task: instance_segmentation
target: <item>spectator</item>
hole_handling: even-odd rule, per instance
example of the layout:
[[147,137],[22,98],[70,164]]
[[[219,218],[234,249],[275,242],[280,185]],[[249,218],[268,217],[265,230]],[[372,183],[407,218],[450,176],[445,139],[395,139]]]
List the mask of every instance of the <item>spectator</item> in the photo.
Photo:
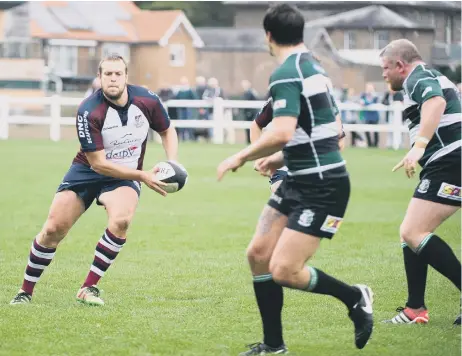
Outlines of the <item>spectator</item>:
[[[196,99],[196,94],[189,85],[189,81],[187,77],[183,76],[180,80],[180,86],[178,91],[174,98],[177,100],[192,100]],[[184,141],[191,140],[195,140],[194,128],[179,128],[178,131],[180,138]],[[185,107],[177,108],[177,116],[178,120],[192,120],[192,112],[191,108]]]
[[[258,95],[255,89],[252,88],[251,84],[248,80],[244,80],[241,82],[241,86],[243,90],[242,99],[247,101],[251,101],[258,100]],[[258,110],[254,109],[243,109],[242,112],[245,121],[253,121],[254,118]],[[247,143],[250,143],[250,130],[248,129],[247,128],[246,133]]]
[[[224,94],[222,89],[220,88],[219,83],[217,79],[212,77],[208,81],[208,85],[203,94],[203,99],[213,101],[213,99],[217,98],[218,97],[224,98]],[[207,120],[211,120],[212,118],[213,109],[211,108],[207,110],[206,109],[205,118]],[[213,133],[213,129],[209,129],[208,132],[208,137],[211,138]]]
[[[349,124],[359,124],[359,116],[358,111],[354,110],[342,110],[341,112],[342,122]],[[349,88],[345,86],[342,91],[340,98],[340,103],[351,104],[355,104],[355,101],[357,101],[357,98],[355,98],[355,92],[353,88]],[[351,145],[359,147],[365,147],[365,142],[363,136],[355,131],[351,131]]]
[[[367,83],[365,92],[361,95],[360,102],[365,108],[371,105],[379,103],[379,99],[375,91],[374,87],[371,83]],[[372,125],[377,125],[379,122],[379,112],[374,110],[364,110],[363,113],[364,123]],[[373,133],[373,139],[372,136],[372,132],[366,132],[366,136],[367,142],[369,147],[378,147],[379,134],[376,132]]]

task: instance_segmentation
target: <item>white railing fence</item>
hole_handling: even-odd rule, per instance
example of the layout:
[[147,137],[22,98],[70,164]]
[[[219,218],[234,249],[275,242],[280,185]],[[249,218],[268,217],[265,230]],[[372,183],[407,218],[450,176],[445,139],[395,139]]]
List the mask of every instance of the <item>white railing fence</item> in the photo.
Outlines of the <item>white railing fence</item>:
[[[82,98],[71,98],[56,95],[48,97],[27,98],[0,96],[0,139],[9,139],[9,125],[49,125],[49,133],[51,141],[59,141],[61,137],[61,126],[75,126],[75,117],[62,117],[62,107],[69,106],[77,107],[82,102]],[[210,101],[206,100],[171,100],[163,103],[168,108],[213,108],[212,120],[171,120],[174,126],[180,128],[204,128],[213,129],[212,142],[216,144],[235,143],[235,129],[249,129],[251,122],[233,120],[233,109],[260,109],[266,101],[225,100],[221,98],[216,98]],[[339,103],[339,110],[356,112],[361,111],[368,111],[389,112],[391,117],[390,123],[373,125],[363,124],[344,124],[345,132],[385,132],[392,133],[392,147],[397,150],[401,145],[402,133],[408,131],[402,122],[403,107],[401,103],[396,102],[389,106],[376,104],[365,107],[358,104]],[[15,106],[34,105],[44,107],[49,106],[50,116],[36,116],[14,115],[10,112]]]

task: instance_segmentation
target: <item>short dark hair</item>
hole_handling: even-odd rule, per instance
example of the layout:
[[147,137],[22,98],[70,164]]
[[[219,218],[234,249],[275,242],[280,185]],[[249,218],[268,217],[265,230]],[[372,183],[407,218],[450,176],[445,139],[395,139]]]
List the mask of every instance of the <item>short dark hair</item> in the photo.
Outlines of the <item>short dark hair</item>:
[[296,45],[304,42],[304,32],[305,20],[301,12],[294,6],[287,4],[277,4],[269,8],[266,13],[263,22],[263,26],[266,33],[270,33],[273,40],[280,45]]
[[101,60],[98,67],[98,71],[101,76],[102,72],[102,64],[106,61],[122,61],[125,65],[125,72],[127,75],[128,71],[127,63],[125,60],[122,56],[117,53],[112,53],[108,55]]

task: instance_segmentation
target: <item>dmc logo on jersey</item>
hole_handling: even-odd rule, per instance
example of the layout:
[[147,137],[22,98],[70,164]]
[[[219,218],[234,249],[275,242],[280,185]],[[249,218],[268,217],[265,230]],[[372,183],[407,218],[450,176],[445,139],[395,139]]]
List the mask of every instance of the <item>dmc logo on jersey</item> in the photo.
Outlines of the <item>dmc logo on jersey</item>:
[[438,196],[452,200],[461,201],[462,201],[462,198],[461,187],[460,187],[446,183],[443,182],[437,194]]
[[78,136],[81,138],[86,138],[88,144],[92,144],[92,139],[90,134],[88,120],[87,121],[88,111],[85,111],[83,117],[80,115],[77,116],[77,122]]
[[134,117],[135,121],[135,127],[138,128],[142,127],[144,123],[144,120],[142,119],[142,115],[138,115]]
[[328,214],[321,228],[322,231],[324,231],[332,233],[336,233],[338,230],[341,224],[343,219],[341,218],[329,215]]
[[133,146],[126,149],[119,151],[113,151],[106,153],[106,159],[123,159],[127,158],[132,157],[134,153],[138,147],[137,146]]

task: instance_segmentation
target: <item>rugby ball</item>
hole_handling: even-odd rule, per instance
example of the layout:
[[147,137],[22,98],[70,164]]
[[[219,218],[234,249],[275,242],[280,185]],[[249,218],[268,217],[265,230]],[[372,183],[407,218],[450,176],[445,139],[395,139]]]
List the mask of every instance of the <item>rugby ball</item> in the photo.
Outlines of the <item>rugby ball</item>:
[[157,163],[154,167],[154,171],[158,170],[155,174],[155,178],[167,184],[168,185],[161,188],[168,193],[173,193],[178,191],[182,189],[186,183],[188,179],[188,174],[185,168],[180,164],[176,162],[172,161],[164,161]]

